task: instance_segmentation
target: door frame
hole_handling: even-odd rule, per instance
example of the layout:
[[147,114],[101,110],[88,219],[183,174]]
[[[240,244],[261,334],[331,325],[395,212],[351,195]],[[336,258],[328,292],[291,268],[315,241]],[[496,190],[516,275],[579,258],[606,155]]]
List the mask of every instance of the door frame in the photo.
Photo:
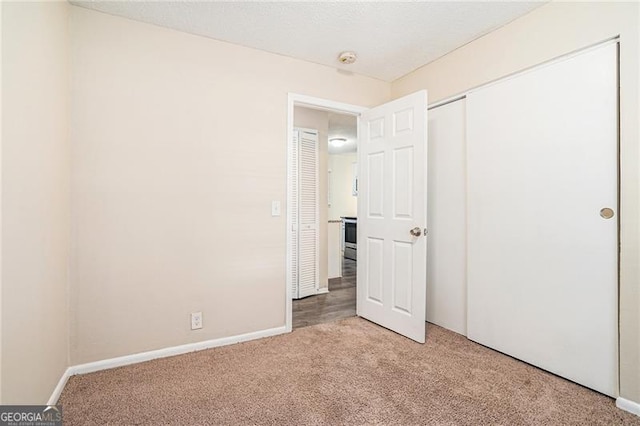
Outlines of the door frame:
[[[293,248],[291,243],[292,233],[292,219],[290,210],[288,207],[288,202],[291,196],[292,189],[291,184],[291,176],[292,172],[291,168],[292,152],[293,147],[292,143],[294,128],[294,109],[296,106],[305,107],[318,110],[328,111],[351,115],[359,117],[361,113],[370,108],[299,94],[288,92],[287,136],[287,168],[286,215],[286,279],[285,302],[285,324],[286,332],[292,332],[292,309],[291,268]],[[358,122],[357,134],[359,135],[359,120]]]

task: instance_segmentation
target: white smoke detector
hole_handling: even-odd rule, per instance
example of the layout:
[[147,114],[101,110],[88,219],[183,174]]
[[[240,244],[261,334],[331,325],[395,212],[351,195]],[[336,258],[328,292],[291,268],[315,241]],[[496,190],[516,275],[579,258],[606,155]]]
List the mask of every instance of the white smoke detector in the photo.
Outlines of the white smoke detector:
[[357,57],[356,53],[351,51],[345,51],[340,54],[338,58],[341,63],[346,64],[352,64],[356,61]]

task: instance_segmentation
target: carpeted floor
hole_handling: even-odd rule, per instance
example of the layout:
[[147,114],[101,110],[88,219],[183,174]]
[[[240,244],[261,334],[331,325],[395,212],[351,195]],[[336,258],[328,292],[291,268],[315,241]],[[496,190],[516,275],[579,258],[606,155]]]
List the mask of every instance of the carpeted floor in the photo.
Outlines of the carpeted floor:
[[516,425],[640,425],[640,418],[617,409],[612,399],[474,343],[459,335],[429,324],[427,344],[421,345],[359,318],[351,318],[338,322],[318,325],[299,329],[290,334],[158,360],[70,378],[60,400],[66,425],[115,424],[237,425],[242,424],[295,425],[318,424],[478,425],[485,424]]

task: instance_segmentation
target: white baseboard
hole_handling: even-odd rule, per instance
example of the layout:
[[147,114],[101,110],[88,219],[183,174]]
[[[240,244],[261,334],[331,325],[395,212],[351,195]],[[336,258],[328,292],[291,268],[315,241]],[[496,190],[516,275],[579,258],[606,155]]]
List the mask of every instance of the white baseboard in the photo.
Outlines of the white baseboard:
[[640,417],[640,403],[635,402],[621,397],[616,398],[616,405],[618,408],[636,415]]
[[328,287],[324,288],[321,288],[316,291],[316,295],[329,293],[329,291]]
[[74,366],[70,367],[71,371],[71,375],[82,374],[143,362],[155,359],[173,356],[201,350],[243,342],[285,333],[286,331],[285,326],[233,336],[199,342],[166,348],[98,361]]
[[72,374],[71,373],[70,368],[67,368],[63,374],[48,401],[46,405],[53,405],[57,404],[59,398],[69,378]]
[[67,369],[60,380],[49,400],[48,404],[53,405],[57,402],[69,377],[75,375],[84,374],[114,368],[143,362],[155,359],[168,357],[212,348],[229,345],[286,333],[286,326],[274,328],[238,335],[171,347],[103,360],[72,366]]

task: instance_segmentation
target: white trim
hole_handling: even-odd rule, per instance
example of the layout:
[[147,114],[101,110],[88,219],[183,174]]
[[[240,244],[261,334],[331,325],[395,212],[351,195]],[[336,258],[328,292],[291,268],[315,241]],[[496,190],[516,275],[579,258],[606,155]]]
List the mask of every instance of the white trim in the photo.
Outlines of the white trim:
[[169,357],[202,350],[229,345],[286,333],[286,327],[283,326],[274,328],[232,336],[209,340],[150,351],[93,362],[72,366],[68,368],[51,398],[53,399],[60,386],[60,393],[68,377],[75,375],[89,373],[119,367],[143,362],[155,359]]
[[464,98],[469,94],[475,91],[492,85],[536,69],[542,66],[550,65],[570,58],[586,52],[606,45],[620,42],[620,36],[616,36],[588,46],[586,46],[543,62],[535,64],[531,66],[500,77],[498,78],[474,87],[468,89],[464,91],[435,102],[429,105],[428,110],[433,109]]
[[330,292],[329,291],[328,287],[324,287],[326,288],[320,288],[316,291],[316,295],[322,294],[326,294]]
[[336,112],[352,115],[358,115],[370,108],[368,108],[334,101],[322,98],[313,97],[294,93],[288,93],[289,105],[295,104],[295,106],[300,106],[315,109]]
[[72,367],[70,367],[65,370],[57,385],[51,395],[46,405],[56,405],[63,390],[69,378],[72,375],[71,370]]
[[287,170],[286,181],[286,196],[285,200],[286,206],[286,260],[285,271],[286,275],[285,279],[286,283],[285,296],[285,328],[287,333],[292,331],[292,273],[291,263],[293,254],[291,245],[292,233],[292,215],[290,209],[289,201],[291,198],[292,188],[291,179],[292,169],[291,165],[292,159],[293,140],[294,128],[294,101],[291,93],[288,94],[287,127],[287,153],[286,166]]
[[616,398],[616,406],[620,409],[636,415],[636,416],[640,416],[640,403],[635,402],[621,397]]
[[[294,106],[302,106],[322,110],[338,112],[345,114],[358,115],[369,108],[363,107],[294,93],[288,93],[287,120],[287,193],[286,197],[287,203],[291,195],[291,158],[294,123]],[[292,332],[292,299],[291,266],[292,254],[291,239],[292,221],[290,209],[287,207],[286,222],[286,279],[285,302],[285,332]]]

